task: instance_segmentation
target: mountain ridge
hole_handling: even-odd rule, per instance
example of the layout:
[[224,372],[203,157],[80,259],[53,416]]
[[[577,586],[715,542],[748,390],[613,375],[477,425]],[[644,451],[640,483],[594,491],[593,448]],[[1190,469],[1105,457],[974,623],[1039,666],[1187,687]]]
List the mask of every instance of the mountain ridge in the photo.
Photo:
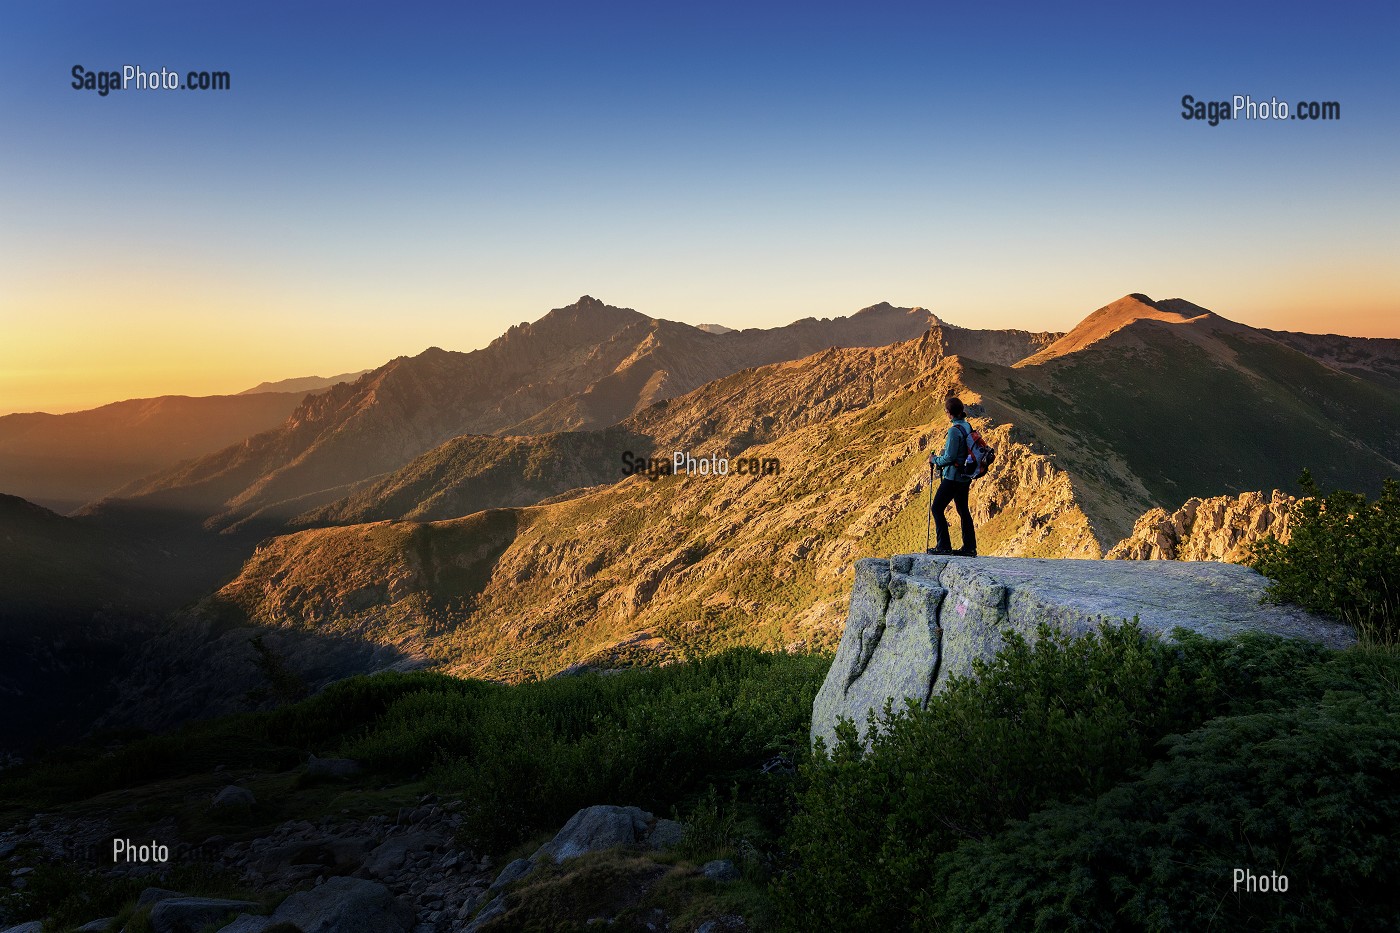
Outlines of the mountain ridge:
[[[841,598],[853,560],[921,549],[927,526],[927,454],[947,433],[942,398],[955,390],[999,455],[992,472],[972,486],[972,504],[983,553],[1036,557],[1100,557],[1131,536],[1152,508],[1170,516],[1189,501],[1289,486],[1320,435],[1328,458],[1314,467],[1324,485],[1366,489],[1400,462],[1400,393],[1326,364],[1270,336],[1180,300],[1124,296],[1151,309],[1130,308],[1075,351],[1019,366],[1063,335],[968,331],[931,320],[915,337],[881,346],[835,348],[733,372],[649,404],[599,428],[455,435],[389,471],[343,484],[335,501],[274,499],[302,530],[267,538],[226,583],[186,611],[144,651],[124,692],[157,700],[114,707],[112,721],[158,725],[237,706],[264,676],[248,639],[261,634],[286,668],[313,686],[368,669],[424,663],[460,675],[511,681],[551,676],[571,666],[626,655],[630,664],[707,653],[735,643],[782,649],[832,647],[840,629]],[[649,382],[658,373],[701,378],[668,361],[689,331],[629,311],[590,306],[512,330],[502,367],[547,351],[563,360],[554,374],[603,371],[626,384],[617,396],[635,405],[671,390]],[[433,348],[309,401],[285,428],[244,448],[287,442],[289,432],[355,431],[360,410],[411,418],[426,389],[451,380],[459,355]],[[775,463],[772,475],[621,475],[621,452],[669,459],[668,450]],[[542,422],[596,417],[595,381],[540,408]],[[540,347],[545,331],[587,326],[589,316],[612,336],[598,346]],[[864,320],[908,320],[913,310],[878,305]],[[263,477],[255,456],[245,474],[227,481],[250,489]],[[505,386],[495,398],[541,390],[523,383]],[[307,453],[289,444],[289,464]]]
[[171,468],[181,461],[209,453],[284,422],[298,407],[306,393],[260,393],[201,397],[173,395],[119,401],[84,411],[60,414],[22,413],[0,416],[0,490],[68,513],[156,471]]
[[366,369],[354,372],[348,372],[329,377],[312,376],[288,378],[264,382],[235,394],[242,395],[258,394],[268,392],[295,392],[306,393],[323,390],[337,384],[354,381],[373,370]]
[[[272,524],[344,494],[342,487],[394,470],[430,448],[460,434],[527,433],[608,425],[662,398],[688,390],[739,369],[820,349],[840,341],[882,344],[926,331],[931,315],[917,309],[878,308],[853,325],[851,317],[823,323],[810,318],[773,330],[711,334],[688,325],[664,322],[584,296],[572,305],[553,310],[537,321],[513,326],[484,349],[463,354],[432,348],[414,358],[398,357],[354,383],[338,385],[305,401],[282,427],[124,487],[112,498],[134,500],[126,504],[182,511],[216,529],[227,529],[259,512]],[[93,507],[92,515],[111,510],[111,503]]]

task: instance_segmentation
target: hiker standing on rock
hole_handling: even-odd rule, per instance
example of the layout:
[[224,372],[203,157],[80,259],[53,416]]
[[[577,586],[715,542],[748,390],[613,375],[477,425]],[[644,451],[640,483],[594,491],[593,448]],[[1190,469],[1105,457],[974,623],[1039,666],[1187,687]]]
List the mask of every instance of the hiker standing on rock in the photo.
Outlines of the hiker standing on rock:
[[[942,454],[930,453],[930,482],[935,468],[940,471],[941,480],[930,506],[936,531],[936,545],[926,552],[936,555],[951,555],[975,557],[977,553],[975,532],[968,504],[971,478],[965,467],[973,447],[974,432],[966,420],[964,405],[956,395],[950,394],[945,400],[945,408],[951,420]],[[957,550],[951,548],[949,526],[945,513],[949,503],[955,504],[960,523],[963,546]]]

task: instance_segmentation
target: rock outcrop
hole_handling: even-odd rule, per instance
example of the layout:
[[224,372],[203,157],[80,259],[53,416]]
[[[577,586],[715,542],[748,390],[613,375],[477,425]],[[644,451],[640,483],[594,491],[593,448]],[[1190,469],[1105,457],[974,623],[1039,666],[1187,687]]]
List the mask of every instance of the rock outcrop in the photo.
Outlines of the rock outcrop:
[[892,558],[858,560],[847,623],[837,655],[814,704],[811,736],[832,745],[838,720],[849,717],[864,734],[868,712],[882,710],[888,699],[899,709],[907,698],[923,705],[953,677],[970,675],[975,658],[990,659],[1003,644],[1003,632],[1009,629],[1033,639],[1040,622],[1077,636],[1104,624],[1136,618],[1145,631],[1168,637],[1178,626],[1216,639],[1254,630],[1310,640],[1339,649],[1355,642],[1355,634],[1347,627],[1290,607],[1261,604],[1268,581],[1249,567],[1219,562],[1159,562],[1148,564],[1123,561],[1002,558],[954,558],[901,554]]
[[653,814],[634,806],[594,805],[578,811],[552,839],[543,845],[529,858],[516,859],[504,867],[488,890],[497,896],[484,906],[464,931],[470,933],[506,915],[509,909],[505,888],[530,874],[541,864],[556,864],[594,852],[621,846],[641,845],[654,849],[667,848],[679,843],[684,832],[683,825],[671,820],[657,819]]
[[1152,509],[1137,521],[1131,535],[1109,550],[1105,558],[1121,560],[1161,560],[1246,562],[1255,543],[1271,534],[1285,542],[1289,537],[1292,510],[1297,499],[1275,489],[1268,499],[1260,492],[1247,492],[1235,497],[1192,498],[1172,514],[1161,508]]

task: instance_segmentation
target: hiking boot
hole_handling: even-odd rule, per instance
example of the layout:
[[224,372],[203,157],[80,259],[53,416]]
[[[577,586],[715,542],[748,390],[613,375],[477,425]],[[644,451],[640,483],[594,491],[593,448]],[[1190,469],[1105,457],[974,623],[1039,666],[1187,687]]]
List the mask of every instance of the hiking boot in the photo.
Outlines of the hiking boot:
[[952,556],[973,557],[978,557],[975,547],[970,549],[966,548],[961,548],[949,552]]
[[950,546],[938,546],[936,547],[927,549],[926,554],[934,556],[950,556],[956,553]]

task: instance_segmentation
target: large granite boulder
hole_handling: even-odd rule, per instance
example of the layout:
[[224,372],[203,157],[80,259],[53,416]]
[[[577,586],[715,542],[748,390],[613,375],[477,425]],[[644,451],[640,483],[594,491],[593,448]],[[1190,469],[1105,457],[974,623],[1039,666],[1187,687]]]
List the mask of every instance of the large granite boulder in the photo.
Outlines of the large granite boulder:
[[835,725],[842,717],[852,719],[863,735],[869,710],[881,711],[888,699],[899,709],[908,698],[922,706],[954,676],[970,675],[974,658],[990,659],[1003,644],[1002,632],[1011,629],[1032,640],[1041,622],[1073,635],[1088,633],[1101,625],[1136,618],[1145,631],[1169,637],[1178,626],[1216,639],[1247,631],[1269,632],[1341,648],[1356,642],[1352,629],[1291,607],[1263,604],[1267,580],[1249,567],[1226,563],[1204,562],[932,557],[925,555],[904,555],[858,561],[847,623],[837,655],[814,704],[811,737],[833,745]]

